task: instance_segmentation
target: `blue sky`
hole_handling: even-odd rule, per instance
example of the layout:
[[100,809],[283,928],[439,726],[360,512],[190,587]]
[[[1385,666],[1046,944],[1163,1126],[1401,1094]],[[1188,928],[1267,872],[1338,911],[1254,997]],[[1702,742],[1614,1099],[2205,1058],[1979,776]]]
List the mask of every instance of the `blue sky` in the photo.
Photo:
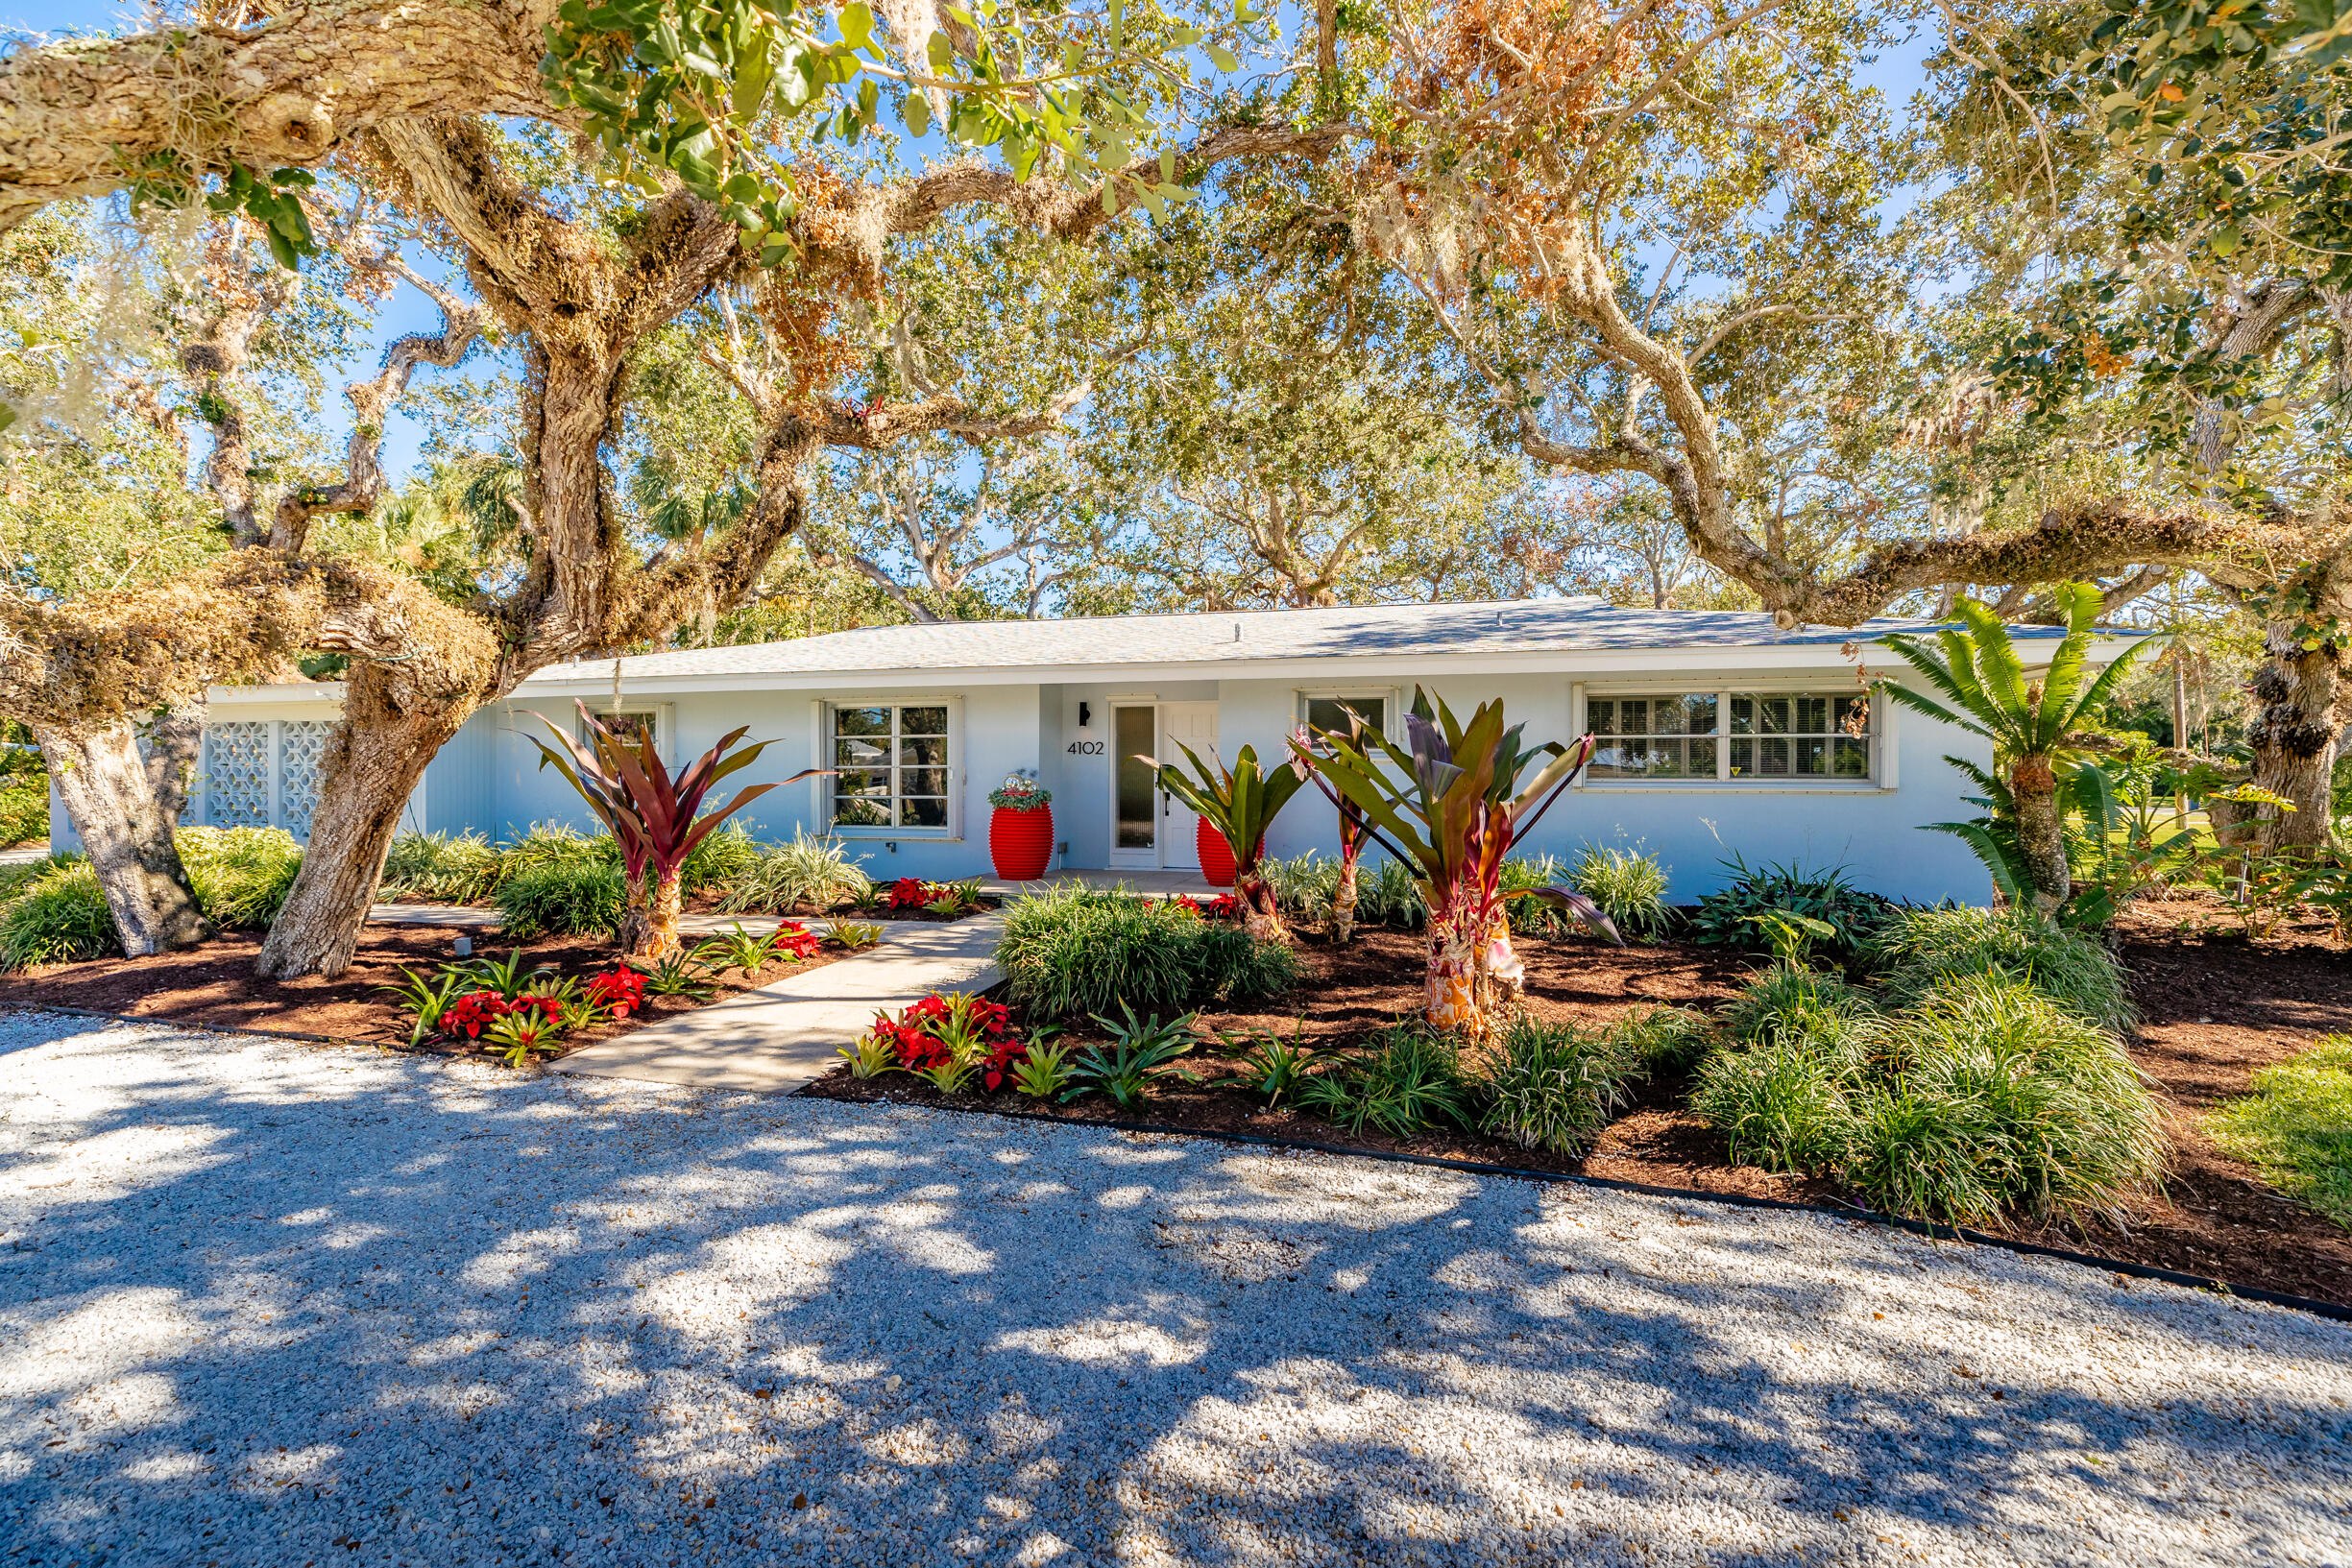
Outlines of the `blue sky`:
[[[27,33],[126,31],[137,27],[143,15],[141,9],[102,0],[44,0],[31,5],[22,0],[0,0],[0,30]],[[335,440],[340,441],[347,418],[340,388],[378,360],[383,345],[405,333],[434,328],[439,317],[423,296],[400,284],[378,318],[372,347],[325,373],[329,390],[326,411]],[[1908,42],[1882,55],[1865,72],[1866,80],[1881,88],[1899,112],[1924,82],[1922,63],[1934,46],[1933,31],[1924,29]],[[400,477],[416,466],[424,432],[415,421],[397,414],[387,426],[385,460],[387,472]],[[486,368],[479,357],[468,362],[468,371],[480,375]],[[427,370],[423,375],[445,374]]]

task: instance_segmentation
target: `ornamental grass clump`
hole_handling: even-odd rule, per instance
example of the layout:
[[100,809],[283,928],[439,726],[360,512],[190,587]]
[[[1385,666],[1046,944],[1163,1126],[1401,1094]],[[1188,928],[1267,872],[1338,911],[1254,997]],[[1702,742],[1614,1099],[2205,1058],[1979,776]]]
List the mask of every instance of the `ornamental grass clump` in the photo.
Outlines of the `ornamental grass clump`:
[[1121,891],[1061,888],[1009,904],[995,957],[1006,973],[1010,1001],[1033,1016],[1059,1018],[1110,1012],[1125,1004],[1149,1012],[1177,1012],[1224,1001],[1257,1000],[1286,989],[1297,977],[1297,956],[1285,943],[1257,941],[1237,926],[1215,923],[1176,901],[1144,901]]
[[1902,910],[1892,915],[1872,938],[1867,956],[1879,970],[1879,988],[1889,1008],[1905,1006],[1964,977],[1993,975],[2023,983],[2104,1028],[2121,1032],[2135,1021],[2122,967],[2097,938],[2036,917],[2024,909],[1950,907]]
[[1732,1160],[1774,1171],[1806,1172],[1836,1169],[1851,1145],[1855,1121],[1853,1101],[1865,1064],[1853,1018],[1818,1020],[1812,1028],[1781,1030],[1765,1043],[1716,1053],[1700,1064],[1690,1101],[1692,1111],[1726,1136]]
[[457,835],[411,831],[398,834],[390,844],[377,896],[385,901],[464,905],[487,903],[501,877],[501,853],[478,832],[469,832]]
[[497,847],[499,881],[514,878],[548,865],[601,865],[618,868],[622,862],[618,844],[609,833],[584,834],[567,824],[552,822],[532,822],[521,836]]
[[84,858],[54,858],[22,881],[0,908],[0,971],[12,972],[35,966],[80,961],[121,953],[120,936],[93,867]]
[[1491,1065],[1478,1088],[1486,1105],[1477,1124],[1483,1133],[1528,1148],[1564,1155],[1584,1152],[1630,1096],[1630,1084],[1643,1073],[1640,1062],[1609,1035],[1566,1024],[1544,1024],[1522,1012],[1494,1038]]
[[194,827],[178,830],[174,837],[200,908],[218,928],[264,929],[274,923],[300,871],[303,854],[302,846],[284,830],[255,827],[229,828]]
[[1568,883],[1593,901],[1624,933],[1652,937],[1665,930],[1675,918],[1667,899],[1669,872],[1657,856],[1632,848],[1588,846],[1576,860],[1566,879]]
[[827,836],[812,836],[797,828],[791,841],[757,847],[757,855],[727,883],[721,895],[721,907],[730,912],[763,911],[782,913],[802,907],[822,913],[864,897],[873,885],[858,861],[852,859],[843,841]]
[[1803,1034],[1871,1010],[1867,996],[1836,975],[1796,963],[1779,962],[1756,973],[1750,982],[1722,1011],[1723,1027],[1736,1040],[1751,1043],[1783,1034]]
[[1459,1035],[1431,1027],[1423,1019],[1416,1018],[1394,1023],[1369,1038],[1363,1050],[1346,1062],[1311,1075],[1296,1090],[1294,1102],[1360,1136],[1368,1124],[1398,1138],[1408,1138],[1440,1125],[1467,1127],[1476,1124],[1476,1092],[1465,1070]]

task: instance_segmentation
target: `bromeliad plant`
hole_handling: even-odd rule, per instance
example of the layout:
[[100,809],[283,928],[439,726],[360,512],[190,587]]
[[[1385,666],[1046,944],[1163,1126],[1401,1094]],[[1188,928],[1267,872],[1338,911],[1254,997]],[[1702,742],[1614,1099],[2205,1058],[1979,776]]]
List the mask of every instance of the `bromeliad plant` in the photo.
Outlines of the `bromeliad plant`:
[[1227,841],[1235,866],[1235,896],[1240,904],[1244,927],[1250,936],[1260,941],[1288,941],[1276,900],[1261,867],[1261,849],[1268,827],[1307,780],[1302,765],[1294,763],[1264,770],[1252,746],[1243,746],[1230,769],[1212,755],[1212,766],[1180,742],[1176,743],[1194,772],[1189,776],[1173,762],[1161,763],[1147,756],[1137,759],[1155,768],[1160,787],[1180,800]]
[[[1332,940],[1343,945],[1352,942],[1358,898],[1359,861],[1370,831],[1363,808],[1344,793],[1334,797],[1338,820],[1339,867],[1327,908]],[[1360,712],[1343,705],[1346,719],[1346,743],[1358,754],[1363,753],[1369,728]],[[1293,738],[1295,746],[1311,747],[1313,737],[1302,733]]]
[[786,780],[746,787],[719,808],[697,816],[705,799],[716,784],[753,763],[770,742],[759,742],[728,755],[748,728],[737,728],[673,776],[659,758],[651,732],[629,733],[609,726],[581,703],[576,703],[587,742],[576,740],[564,728],[537,713],[562,745],[561,752],[535,738],[543,767],[554,765],[611,832],[620,850],[627,884],[627,903],[620,934],[623,953],[658,960],[677,950],[682,870],[689,856],[730,815],[767,791],[833,771],[807,768]]
[[[1501,1008],[1520,990],[1522,970],[1511,943],[1501,880],[1503,861],[1515,843],[1531,830],[1589,760],[1595,743],[1589,735],[1571,745],[1524,746],[1519,726],[1505,727],[1502,702],[1484,703],[1464,726],[1444,704],[1417,688],[1407,725],[1410,751],[1367,729],[1352,738],[1321,732],[1315,749],[1295,741],[1295,754],[1329,799],[1351,802],[1365,817],[1367,836],[1415,871],[1414,881],[1429,912],[1425,1017],[1431,1027],[1484,1040]],[[1564,909],[1616,941],[1612,923],[1588,896],[1568,887],[1544,886],[1514,892]]]

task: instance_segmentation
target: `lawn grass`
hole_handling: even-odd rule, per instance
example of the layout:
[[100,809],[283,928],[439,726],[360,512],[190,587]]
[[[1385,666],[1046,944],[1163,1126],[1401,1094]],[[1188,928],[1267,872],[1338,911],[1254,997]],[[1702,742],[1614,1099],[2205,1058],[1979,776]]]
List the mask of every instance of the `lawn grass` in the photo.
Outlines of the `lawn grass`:
[[2324,1038],[2309,1050],[2255,1073],[2253,1094],[2226,1104],[2208,1118],[2207,1126],[2219,1146],[2256,1165],[2271,1182],[2348,1228],[2352,1228],[2352,1034]]

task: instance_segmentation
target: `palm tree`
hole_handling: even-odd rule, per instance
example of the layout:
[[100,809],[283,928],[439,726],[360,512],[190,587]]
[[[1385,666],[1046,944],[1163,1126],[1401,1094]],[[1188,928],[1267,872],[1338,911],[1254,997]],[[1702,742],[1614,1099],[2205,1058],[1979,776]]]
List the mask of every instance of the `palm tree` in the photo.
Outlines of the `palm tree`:
[[1943,628],[1934,635],[1941,653],[1920,639],[1893,633],[1882,641],[1922,675],[1951,705],[1909,688],[1882,682],[1879,688],[1891,700],[1992,741],[1995,766],[1990,776],[1956,758],[1949,760],[1976,776],[1992,801],[1995,833],[2012,831],[2032,904],[2039,913],[2054,913],[2073,894],[2060,784],[2080,767],[2084,751],[2071,739],[2106,702],[2138,659],[2160,644],[2161,638],[2144,639],[2092,678],[2088,660],[2102,598],[2096,585],[2076,583],[2060,586],[2054,594],[2068,629],[2039,681],[2028,681],[2008,628],[1985,605],[1962,596],[1953,605],[1963,626]]

